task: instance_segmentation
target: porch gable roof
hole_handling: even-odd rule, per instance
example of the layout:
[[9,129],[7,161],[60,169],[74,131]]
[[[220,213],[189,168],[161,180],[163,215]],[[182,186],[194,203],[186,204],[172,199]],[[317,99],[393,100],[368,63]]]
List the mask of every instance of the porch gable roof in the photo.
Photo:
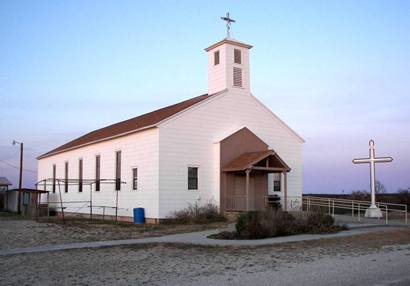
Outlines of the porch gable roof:
[[258,167],[259,171],[263,169],[267,171],[277,169],[281,169],[284,171],[289,172],[290,168],[277,154],[274,150],[265,150],[263,151],[251,152],[245,153],[239,156],[230,162],[222,168],[222,171],[227,172],[244,171],[248,169],[257,168],[253,166],[263,160],[269,157],[273,157],[280,166],[279,168],[271,167]]

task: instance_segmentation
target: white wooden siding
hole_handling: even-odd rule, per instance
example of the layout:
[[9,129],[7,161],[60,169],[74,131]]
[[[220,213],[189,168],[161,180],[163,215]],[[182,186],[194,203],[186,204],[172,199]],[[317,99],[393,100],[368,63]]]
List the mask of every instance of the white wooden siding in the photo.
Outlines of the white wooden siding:
[[[158,165],[159,147],[158,138],[159,130],[154,128],[115,139],[91,145],[58,154],[38,160],[38,181],[47,178],[52,178],[52,165],[56,163],[57,178],[64,179],[64,165],[67,160],[69,163],[69,179],[78,179],[78,162],[79,158],[83,158],[83,179],[95,179],[95,157],[98,153],[101,157],[101,179],[115,179],[115,151],[121,150],[121,179],[127,183],[123,184],[119,193],[119,210],[118,215],[125,216],[132,216],[132,209],[136,207],[144,207],[148,218],[158,218]],[[115,206],[115,185],[101,183],[101,189],[99,192],[95,191],[95,185],[93,185],[93,205],[108,206]],[[61,188],[63,201],[85,201],[90,199],[90,186],[84,184],[82,193],[78,193],[78,185],[70,185],[68,193],[64,193],[64,186],[62,183]],[[88,213],[89,209],[85,203],[79,203],[77,204],[67,204],[66,211],[70,211]],[[138,190],[132,190],[132,168],[138,165]],[[58,201],[58,191],[54,194],[50,191],[50,201]],[[102,209],[94,208],[93,213],[102,213]],[[112,209],[105,214],[115,214]],[[48,191],[53,190],[50,184]]]
[[[221,91],[227,88],[232,88],[233,84],[233,67],[239,67],[242,71],[242,85],[241,89],[249,92],[250,88],[249,75],[249,49],[230,44],[222,44],[208,52],[208,94],[213,94],[217,92]],[[242,59],[242,64],[234,64],[234,49],[238,49],[241,51]],[[214,52],[219,50],[220,54],[220,64],[214,66]]]
[[[264,141],[281,156],[292,169],[288,177],[288,196],[300,196],[302,191],[301,146],[302,141],[258,101],[243,89],[231,89],[226,92],[216,96],[160,124],[158,128],[151,129],[126,136],[61,153],[38,161],[38,179],[52,178],[52,165],[57,164],[57,178],[64,178],[64,162],[69,161],[69,178],[78,179],[78,159],[83,158],[83,179],[95,179],[95,155],[101,155],[101,178],[115,179],[115,151],[122,150],[122,180],[127,182],[122,188],[119,194],[119,206],[128,210],[120,210],[119,215],[132,216],[132,209],[136,207],[144,207],[148,218],[167,218],[173,211],[183,208],[199,199],[202,203],[211,200],[219,206],[219,141],[246,126]],[[93,205],[115,206],[115,186],[102,184],[100,192],[93,191]],[[62,186],[63,201],[89,201],[90,187],[84,184],[83,192],[79,194],[77,185],[71,185],[67,194]],[[197,166],[199,170],[199,190],[188,190],[188,166]],[[70,207],[66,211],[89,213],[88,204],[77,204]],[[138,167],[138,191],[132,190],[132,167]],[[58,201],[57,193],[51,194],[50,199]],[[101,213],[101,209],[94,209],[94,213]]]
[[[180,115],[162,123],[159,127],[159,158],[160,162],[159,179],[159,217],[164,218],[170,215],[174,210],[183,208],[199,199],[203,202],[211,199],[219,205],[219,176],[215,176],[217,165],[219,161],[219,149],[215,143],[244,127],[248,128],[268,144],[270,148],[275,150],[293,170],[288,174],[288,196],[300,196],[302,192],[302,173],[301,150],[302,141],[276,118],[252,96],[243,89],[230,89],[225,93],[215,97],[185,112]],[[187,187],[187,168],[190,164],[199,166],[199,191],[189,191]]]

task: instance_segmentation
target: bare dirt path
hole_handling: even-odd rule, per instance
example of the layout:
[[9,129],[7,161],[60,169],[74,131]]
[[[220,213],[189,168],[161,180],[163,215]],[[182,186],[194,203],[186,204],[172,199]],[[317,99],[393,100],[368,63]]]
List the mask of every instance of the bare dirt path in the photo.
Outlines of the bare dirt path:
[[[341,271],[348,270],[351,264],[357,271],[351,272],[352,278],[343,285],[360,285],[357,278],[373,273],[366,262],[373,259],[374,270],[380,270],[389,260],[400,261],[399,266],[410,259],[410,228],[394,229],[348,237],[276,244],[271,246],[245,247],[221,247],[178,245],[134,245],[92,249],[84,249],[8,256],[0,258],[0,269],[1,285],[147,285],[219,285],[234,282],[244,285],[249,283],[251,277],[254,285],[275,285],[277,281],[303,281],[301,280],[290,280],[306,278],[306,285],[314,285],[307,278],[312,276],[312,271],[318,271],[319,275],[323,274],[323,285],[336,284],[333,278],[339,266]],[[399,270],[384,277],[386,283],[399,283],[383,285],[406,285],[407,271]],[[275,273],[283,273],[282,280],[274,280]],[[332,264],[336,270],[331,274]],[[339,282],[343,280],[343,276],[338,276]],[[325,276],[326,268],[329,275]]]

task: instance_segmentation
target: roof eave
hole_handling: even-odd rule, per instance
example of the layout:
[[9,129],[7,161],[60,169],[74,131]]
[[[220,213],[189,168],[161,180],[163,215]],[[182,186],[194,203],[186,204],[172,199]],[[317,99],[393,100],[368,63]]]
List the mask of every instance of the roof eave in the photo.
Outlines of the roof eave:
[[225,38],[220,41],[219,41],[204,49],[204,50],[208,52],[209,51],[221,45],[225,44],[225,43],[234,45],[249,49],[251,49],[253,46],[247,44],[242,42],[240,42],[236,40],[228,38]]
[[214,98],[218,96],[227,92],[228,90],[229,89],[224,89],[220,91],[210,95],[209,97],[195,104],[194,104],[187,108],[164,119],[158,122],[156,125],[158,127],[166,122],[167,122],[176,118],[182,114],[206,102],[208,102]]
[[172,115],[154,124],[137,129],[127,132],[97,140],[96,140],[75,146],[56,151],[55,152],[51,151],[41,155],[36,158],[38,160],[58,154],[79,148],[93,144],[109,140],[128,135],[134,133],[142,131],[147,129],[159,127],[161,124],[178,116],[186,111],[190,110],[195,107],[201,104],[218,95],[225,93],[228,90],[226,89],[223,90],[210,95],[209,97],[198,102]]
[[79,145],[64,149],[54,152],[46,153],[37,157],[36,159],[38,160],[46,158],[55,155],[65,152],[69,151],[83,147],[94,144],[114,139],[125,136],[142,131],[149,129],[156,128],[159,123],[152,125],[126,132],[116,135],[97,140],[96,140]]
[[228,167],[222,168],[222,171],[227,172],[246,171],[244,170],[250,169],[257,163],[266,158],[270,156],[275,156],[280,162],[284,167],[283,170],[290,173],[291,169],[283,160],[274,150],[267,150],[265,153],[256,158],[245,166],[241,167]]

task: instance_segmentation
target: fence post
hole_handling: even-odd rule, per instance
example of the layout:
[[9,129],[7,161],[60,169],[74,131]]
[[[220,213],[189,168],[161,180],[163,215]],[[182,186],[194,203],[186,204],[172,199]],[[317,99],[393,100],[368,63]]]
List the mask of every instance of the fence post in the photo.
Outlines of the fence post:
[[386,214],[386,218],[384,219],[386,219],[385,223],[388,224],[388,208],[387,203],[385,207]]
[[[378,208],[380,209],[380,204],[378,202],[376,203]],[[378,217],[378,221],[380,221],[380,217]],[[386,214],[387,216],[387,211]],[[387,207],[386,206],[386,208],[387,208]]]
[[354,216],[354,202],[352,199],[352,219]]
[[358,203],[358,220],[360,223],[360,203]]
[[331,214],[330,203],[330,199],[328,199],[328,213]]
[[334,219],[335,213],[334,199],[332,202],[332,215]]
[[406,225],[408,221],[407,214],[407,205],[405,205],[405,221]]

